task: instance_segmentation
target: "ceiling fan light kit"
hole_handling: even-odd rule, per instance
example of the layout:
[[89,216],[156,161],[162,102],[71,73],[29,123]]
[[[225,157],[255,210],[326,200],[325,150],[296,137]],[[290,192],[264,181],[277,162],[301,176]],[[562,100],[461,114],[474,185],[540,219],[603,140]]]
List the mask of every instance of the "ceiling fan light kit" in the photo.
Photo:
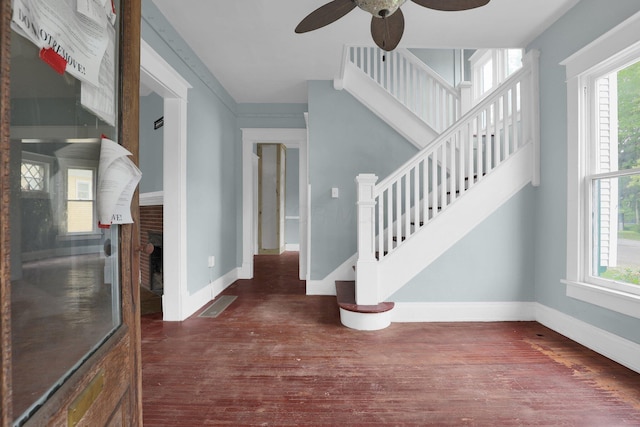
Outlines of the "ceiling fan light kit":
[[[366,11],[372,15],[371,32],[374,41],[382,50],[391,51],[400,43],[404,30],[404,17],[400,8],[407,0],[334,0],[317,9],[302,20],[295,29],[295,33],[302,33],[321,28],[341,18],[356,7]],[[441,11],[459,11],[477,8],[488,4],[490,0],[410,0],[419,5],[428,8]]]

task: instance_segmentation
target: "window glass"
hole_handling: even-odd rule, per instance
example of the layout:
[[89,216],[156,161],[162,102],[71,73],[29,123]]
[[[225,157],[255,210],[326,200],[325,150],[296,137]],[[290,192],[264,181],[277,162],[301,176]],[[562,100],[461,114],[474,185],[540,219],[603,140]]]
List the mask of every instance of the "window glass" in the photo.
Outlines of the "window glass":
[[21,167],[21,190],[26,191],[45,191],[45,184],[46,168],[44,164],[26,161],[23,161]]
[[[594,173],[591,178],[592,184],[591,216],[593,220],[591,235],[591,276],[629,285],[637,286],[640,281],[640,61],[620,70],[601,77],[595,80],[594,132],[593,147],[595,162],[592,166]],[[637,289],[629,289],[633,292]]]
[[87,233],[93,231],[96,223],[95,219],[94,210],[93,193],[92,189],[95,184],[93,170],[89,169],[79,169],[71,168],[67,170],[67,233]]
[[[118,260],[118,227],[98,228],[96,210],[96,184],[102,134],[114,141],[118,140],[117,124],[110,112],[117,111],[117,54],[117,22],[105,21],[101,28],[109,33],[105,52],[113,53],[114,64],[103,58],[99,85],[88,86],[67,69],[77,64],[69,63],[62,74],[44,61],[37,45],[14,30],[11,39],[11,58],[10,205],[9,226],[11,249],[12,396],[14,423],[22,426],[30,416],[121,324]],[[112,2],[103,3],[108,7],[104,11],[108,17]]]
[[522,49],[508,49],[506,52],[506,75],[507,77],[522,67]]
[[493,61],[489,60],[483,65],[481,73],[482,73],[481,85],[481,93],[484,93],[490,90],[493,86]]

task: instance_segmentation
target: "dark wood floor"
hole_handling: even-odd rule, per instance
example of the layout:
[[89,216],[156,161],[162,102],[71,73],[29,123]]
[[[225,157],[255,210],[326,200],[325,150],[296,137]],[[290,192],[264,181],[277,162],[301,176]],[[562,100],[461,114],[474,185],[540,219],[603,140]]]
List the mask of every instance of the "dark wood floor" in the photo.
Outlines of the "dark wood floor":
[[528,425],[599,426],[640,425],[640,376],[534,322],[394,324],[379,332],[360,332],[341,327],[335,297],[304,296],[304,283],[297,280],[297,253],[288,253],[281,257],[256,257],[255,279],[238,281],[223,293],[239,297],[217,318],[193,318],[180,323],[162,323],[160,313],[142,317],[143,395],[144,426],[163,426],[250,425],[276,426],[443,425]]

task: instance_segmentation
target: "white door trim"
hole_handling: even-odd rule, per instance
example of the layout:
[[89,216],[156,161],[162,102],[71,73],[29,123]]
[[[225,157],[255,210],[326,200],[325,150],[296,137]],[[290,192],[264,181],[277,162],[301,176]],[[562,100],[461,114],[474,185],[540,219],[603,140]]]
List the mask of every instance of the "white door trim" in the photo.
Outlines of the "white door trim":
[[299,148],[299,165],[300,163],[299,178],[300,240],[300,280],[306,280],[308,269],[306,253],[309,245],[307,235],[308,219],[307,198],[308,178],[307,155],[308,151],[307,142],[307,129],[269,128],[242,128],[243,194],[243,254],[240,278],[248,279],[253,277],[253,266],[254,232],[253,228],[254,220],[253,215],[254,211],[253,188],[254,184],[253,169],[253,146],[258,143],[283,143],[289,148]]
[[141,66],[141,82],[164,98],[163,157],[163,273],[164,278],[163,317],[164,321],[181,321],[189,314],[184,305],[187,301],[188,291],[187,287],[186,206],[186,158],[187,136],[187,101],[188,89],[193,87],[142,39],[141,42],[140,62]]

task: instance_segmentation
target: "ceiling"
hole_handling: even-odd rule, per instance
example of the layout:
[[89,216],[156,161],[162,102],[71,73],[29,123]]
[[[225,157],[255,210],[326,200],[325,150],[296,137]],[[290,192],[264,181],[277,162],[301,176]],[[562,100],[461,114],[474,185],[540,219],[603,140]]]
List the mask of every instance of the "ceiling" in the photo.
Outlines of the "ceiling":
[[[164,16],[237,103],[307,103],[307,80],[332,80],[339,72],[344,44],[374,46],[370,33],[371,14],[357,8],[339,20],[323,28],[304,34],[294,34],[294,28],[303,18],[329,0],[181,0],[152,0]],[[524,47],[580,0],[491,0],[489,4],[477,9],[459,12],[445,12],[426,9],[408,0],[402,7],[405,18],[405,32],[399,47],[414,48],[471,48]]]

